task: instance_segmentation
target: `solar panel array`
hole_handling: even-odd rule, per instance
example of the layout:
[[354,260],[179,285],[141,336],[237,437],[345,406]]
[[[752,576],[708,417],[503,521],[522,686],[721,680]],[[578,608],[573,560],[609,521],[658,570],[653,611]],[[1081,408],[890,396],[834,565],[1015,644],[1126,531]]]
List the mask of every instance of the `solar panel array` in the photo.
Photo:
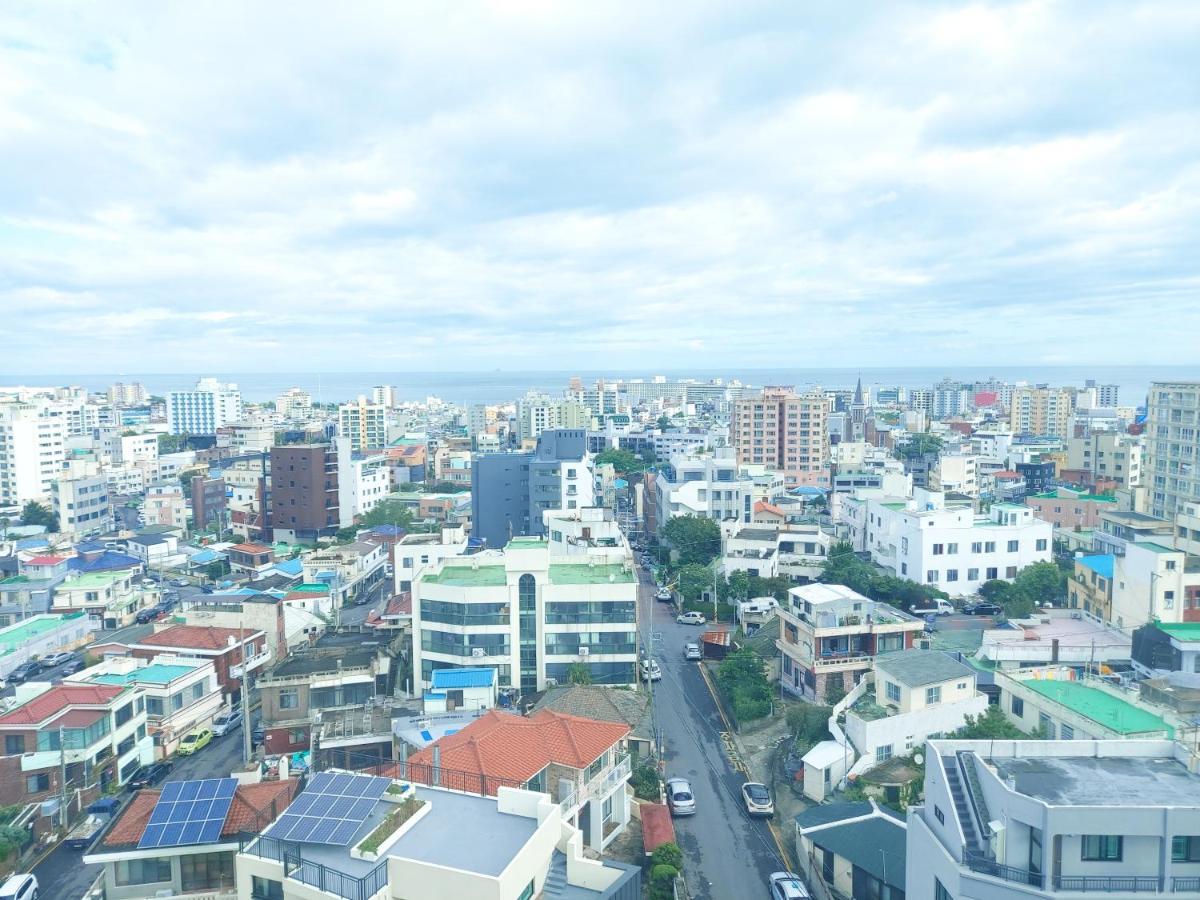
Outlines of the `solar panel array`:
[[273,838],[298,842],[347,845],[369,816],[380,798],[392,782],[387,778],[346,773],[318,773],[311,778],[304,791],[295,799],[268,832]]
[[161,793],[138,845],[138,849],[146,849],[216,842],[219,837],[238,784],[234,778],[171,782],[164,784]]

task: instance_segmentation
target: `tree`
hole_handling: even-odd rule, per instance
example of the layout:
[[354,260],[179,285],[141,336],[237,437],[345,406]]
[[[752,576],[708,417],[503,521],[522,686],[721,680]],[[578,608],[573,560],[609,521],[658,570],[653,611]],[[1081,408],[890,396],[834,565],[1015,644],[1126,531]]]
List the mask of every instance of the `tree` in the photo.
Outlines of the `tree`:
[[822,568],[821,581],[832,584],[840,584],[866,596],[870,589],[873,573],[872,567],[856,555],[851,544],[847,541],[840,541],[831,546]]
[[955,736],[962,739],[1023,739],[1029,737],[1006,717],[1000,707],[996,706],[988,706],[985,712],[977,716],[966,715],[965,720],[965,725],[959,729]]
[[1002,605],[1008,600],[1012,592],[1012,583],[999,579],[993,579],[984,582],[979,589],[979,594],[985,601]]
[[941,437],[928,433],[919,433],[912,436],[907,442],[897,449],[895,454],[898,459],[914,460],[930,454],[935,454],[941,451],[944,443]]
[[181,472],[179,476],[180,484],[186,494],[189,490],[191,481],[200,474],[198,471],[193,470],[189,471]]
[[681,565],[696,563],[706,566],[721,553],[721,534],[719,524],[712,519],[690,515],[671,518],[662,529],[662,537],[674,550]]
[[587,665],[581,662],[574,662],[568,668],[567,677],[568,683],[578,685],[588,685],[592,683],[591,671]]
[[1015,595],[1027,601],[1031,607],[1045,603],[1051,603],[1065,594],[1065,574],[1054,562],[1044,561],[1028,565],[1018,573],[1013,583],[1012,590]]
[[806,704],[791,707],[787,712],[786,721],[791,732],[796,741],[805,745],[812,745],[825,738],[828,726],[828,720],[832,712],[831,707]]
[[659,416],[656,423],[657,427],[660,431],[666,431],[670,426],[670,420],[665,414]]
[[186,434],[159,434],[157,439],[158,441],[158,451],[160,455],[178,452],[186,448],[189,436]]
[[8,529],[12,521],[7,517],[0,517],[0,541],[7,541]]
[[22,509],[22,521],[23,525],[44,526],[49,532],[57,532],[59,528],[58,519],[48,507],[36,501],[28,501]]
[[782,603],[787,601],[788,592],[793,585],[787,576],[776,576],[769,578],[764,578],[760,576],[750,576],[747,597],[759,597],[770,596]]
[[843,679],[840,677],[836,678],[827,678],[824,695],[825,702],[831,707],[835,706],[845,698],[847,692],[845,688]]
[[620,474],[643,471],[645,465],[632,451],[615,448],[610,448],[597,453],[593,461],[598,465],[611,464],[616,472]]
[[374,527],[382,525],[393,525],[403,528],[410,526],[413,520],[411,509],[402,501],[394,499],[384,499],[362,517],[362,525],[366,527]]
[[661,779],[653,762],[648,760],[641,763],[633,770],[630,782],[635,790],[635,796],[645,801],[657,802],[660,798]]
[[668,865],[655,865],[650,869],[649,882],[649,900],[673,900],[675,895],[674,883],[679,874],[677,869]]
[[763,660],[749,648],[742,648],[727,655],[718,669],[717,683],[739,722],[765,717],[771,713],[772,688],[767,680]]
[[750,592],[751,578],[745,571],[739,570],[730,574],[726,580],[718,583],[718,592],[720,600],[743,600],[751,596]]
[[681,870],[683,862],[683,855],[681,850],[675,842],[668,842],[658,846],[651,855],[651,862],[652,866],[664,865],[669,866],[677,870]]
[[647,445],[640,453],[642,461],[647,467],[657,462],[657,457],[656,452],[653,446]]
[[704,591],[712,589],[713,579],[712,570],[707,566],[693,563],[683,566],[679,571],[677,577],[677,590],[684,600],[694,602],[702,600]]
[[218,560],[208,564],[205,571],[208,578],[214,581],[221,579],[227,572],[226,562]]

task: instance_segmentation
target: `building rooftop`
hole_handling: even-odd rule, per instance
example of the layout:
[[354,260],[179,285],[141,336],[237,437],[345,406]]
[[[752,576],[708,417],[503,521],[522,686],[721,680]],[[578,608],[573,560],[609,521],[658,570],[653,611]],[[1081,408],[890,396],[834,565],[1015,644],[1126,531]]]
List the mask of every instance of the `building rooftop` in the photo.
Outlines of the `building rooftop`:
[[919,687],[961,678],[974,677],[975,670],[940,650],[929,650],[913,649],[884,654],[875,658],[876,668],[908,687]]
[[559,585],[583,585],[613,583],[632,583],[636,580],[633,571],[620,564],[559,563],[549,565],[549,575],[551,583]]
[[1195,806],[1200,792],[1200,776],[1191,773],[1173,758],[1071,756],[1059,757],[994,758],[989,761],[1003,779],[1014,778],[1016,791],[1052,805],[1093,806]]
[[55,629],[61,626],[63,622],[80,618],[84,613],[66,614],[67,615],[49,614],[37,615],[4,629],[0,629],[0,655],[7,654],[20,647],[37,637]]
[[63,557],[45,555],[31,558],[25,561],[23,565],[36,566],[52,566],[60,564],[64,561]]
[[509,541],[506,549],[520,550],[543,549],[547,548],[548,544],[546,540],[538,537],[530,536],[518,536]]
[[906,826],[890,816],[875,812],[869,818],[826,825],[807,832],[803,835],[811,840],[814,845],[845,859],[858,868],[864,870],[883,882],[898,888],[904,888],[906,873]]
[[73,706],[105,706],[127,689],[122,686],[70,684],[60,684],[47,690],[12,710],[0,716],[0,726],[38,725],[58,715]]
[[1181,552],[1174,548],[1151,541],[1135,541],[1134,546],[1156,553],[1172,553]]
[[136,642],[140,645],[147,645],[211,651],[224,650],[232,645],[237,646],[244,640],[250,640],[263,634],[262,630],[230,628],[213,626],[173,625],[144,637]]
[[424,583],[463,587],[504,587],[507,583],[507,573],[504,565],[455,565],[445,561],[438,572],[423,572],[418,579]]
[[119,581],[125,580],[129,577],[127,573],[121,572],[87,572],[67,579],[58,586],[58,590],[72,590],[76,589],[91,590],[109,587]]
[[1170,636],[1183,641],[1200,641],[1200,622],[1174,623],[1170,623],[1154,622],[1157,628]]
[[1129,511],[1112,510],[1106,511],[1101,514],[1104,519],[1124,524],[1136,526],[1159,526],[1170,528],[1171,523],[1163,519],[1144,513]]
[[837,802],[813,806],[796,815],[795,820],[801,829],[809,828],[841,821],[847,819],[868,816],[874,812],[874,806],[867,800],[857,802]]
[[451,690],[455,689],[489,687],[496,683],[497,679],[496,669],[488,667],[445,669],[435,670],[432,674],[432,690]]
[[89,678],[89,682],[99,684],[124,685],[141,683],[158,684],[168,684],[195,671],[199,666],[153,663],[126,673],[107,673],[99,674]]
[[1115,562],[1115,556],[1111,554],[1097,554],[1077,558],[1077,562],[1099,575],[1108,579],[1112,579],[1113,577]]
[[1174,729],[1159,716],[1099,689],[1073,681],[1027,679],[1020,682],[1025,687],[1064,706],[1072,711],[1108,729],[1124,735],[1139,734],[1149,732],[1164,732],[1173,737]]
[[653,731],[649,708],[650,700],[648,692],[626,690],[598,685],[564,685],[547,690],[534,706],[534,711],[544,709],[595,720],[628,724],[632,728],[631,735],[643,739],[653,739]]

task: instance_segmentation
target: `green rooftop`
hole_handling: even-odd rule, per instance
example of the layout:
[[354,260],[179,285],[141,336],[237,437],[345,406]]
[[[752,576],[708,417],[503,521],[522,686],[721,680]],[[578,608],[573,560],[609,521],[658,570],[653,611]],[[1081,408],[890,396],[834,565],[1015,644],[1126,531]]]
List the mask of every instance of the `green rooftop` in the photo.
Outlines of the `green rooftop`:
[[1122,735],[1128,735],[1152,732],[1166,732],[1170,737],[1174,738],[1174,729],[1158,716],[1099,689],[1072,681],[1042,680],[1025,680],[1020,683],[1033,691],[1110,730]]
[[1179,639],[1191,641],[1200,640],[1200,622],[1176,623],[1168,623],[1156,622],[1155,624],[1158,629],[1171,636]]
[[557,585],[578,585],[612,583],[633,583],[635,579],[632,571],[625,569],[623,565],[590,565],[586,563],[574,564],[550,564],[549,569],[550,582]]
[[1175,549],[1152,541],[1139,541],[1134,543],[1135,546],[1156,553],[1171,553],[1180,552]]
[[543,549],[548,546],[546,541],[541,538],[528,536],[514,537],[506,546],[506,549],[522,550],[539,549]]
[[13,585],[29,583],[31,579],[27,576],[23,575],[14,575],[0,581],[0,585]]
[[90,682],[104,684],[121,686],[138,683],[167,684],[192,672],[197,668],[193,666],[154,663],[123,674],[111,673],[100,674],[89,679]]
[[1050,491],[1032,495],[1034,499],[1049,500],[1076,501],[1088,501],[1106,503],[1116,503],[1116,497],[1105,495],[1083,494],[1073,494],[1065,496],[1060,496],[1054,491]]
[[456,565],[444,564],[439,572],[421,574],[420,579],[422,583],[464,587],[504,587],[507,583],[507,574],[504,565],[492,565],[475,567],[471,565]]
[[68,618],[78,618],[78,615],[67,616],[48,614],[43,614],[23,621],[0,631],[0,656],[9,653],[36,638],[58,627]]
[[904,502],[887,502],[880,504],[883,506],[892,510],[904,510],[907,504]]
[[66,580],[60,583],[58,589],[62,590],[87,589],[96,589],[108,587],[116,582],[128,579],[128,572],[123,571],[118,573],[110,573],[100,572],[83,574]]

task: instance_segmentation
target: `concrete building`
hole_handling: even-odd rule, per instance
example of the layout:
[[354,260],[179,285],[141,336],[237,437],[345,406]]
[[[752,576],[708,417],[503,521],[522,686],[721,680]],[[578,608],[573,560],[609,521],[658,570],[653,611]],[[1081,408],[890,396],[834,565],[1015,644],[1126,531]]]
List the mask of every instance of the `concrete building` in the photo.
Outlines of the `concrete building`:
[[739,464],[731,448],[718,448],[709,456],[673,456],[669,463],[661,468],[655,477],[655,523],[660,532],[671,518],[687,515],[709,518],[735,525],[747,525],[753,522],[755,503],[772,503],[785,493],[785,479],[782,473],[761,464]]
[[1071,436],[1071,422],[1075,406],[1075,395],[1072,389],[1022,386],[1014,389],[1009,411],[1011,427],[1014,433],[1041,436],[1054,436],[1065,438]]
[[571,399],[556,399],[532,392],[517,401],[517,437],[520,442],[532,441],[537,439],[543,431],[558,429],[585,430],[592,427],[593,411],[582,402]]
[[66,423],[59,417],[48,415],[44,405],[20,402],[0,402],[0,506],[19,506],[31,501],[46,501],[50,497],[54,481],[61,475],[65,459]]
[[1134,740],[1175,737],[1178,722],[1170,721],[1167,711],[1144,703],[1134,694],[1121,690],[1098,678],[1077,676],[1077,669],[1056,665],[994,672],[995,685],[1000,688],[999,707],[1018,728],[1028,733],[1038,730],[1041,736],[1051,740],[1125,739]]
[[193,525],[193,530],[202,531],[212,525],[228,527],[228,520],[226,508],[227,498],[227,489],[225,480],[219,477],[211,478],[196,474],[191,480],[189,487],[191,498]]
[[239,421],[243,416],[243,406],[241,394],[236,384],[223,384],[212,378],[201,378],[193,391],[171,391],[167,397],[167,410],[168,430],[172,434],[215,435],[218,428]]
[[1118,488],[1126,489],[1142,484],[1144,443],[1142,436],[1130,435],[1115,431],[1095,431],[1084,437],[1067,437],[1067,470],[1084,470],[1091,473],[1093,480],[1101,479],[1115,482]]
[[270,528],[275,539],[290,543],[313,542],[319,537],[329,536],[352,522],[348,490],[342,490],[339,472],[350,463],[350,441],[340,439],[328,444],[301,444],[276,446],[271,449]]
[[349,439],[351,450],[355,453],[362,453],[373,450],[380,450],[388,445],[387,418],[389,407],[380,403],[370,403],[365,396],[360,395],[355,402],[341,405],[338,410],[338,434]]
[[34,614],[13,623],[4,623],[0,628],[0,679],[6,679],[13,670],[35,657],[40,657],[52,652],[82,649],[92,638],[93,632],[97,630],[96,623],[78,613],[64,615]]
[[1136,541],[1127,544],[1123,555],[1114,557],[1115,567],[1112,602],[1112,622],[1120,629],[1132,629],[1152,621],[1171,622],[1200,622],[1200,557],[1192,556],[1165,543],[1150,541]]
[[937,587],[956,597],[976,593],[983,582],[996,579],[1013,580],[1019,571],[1032,563],[1051,560],[1053,525],[1035,518],[1031,509],[1013,504],[994,504],[986,516],[976,515],[971,505],[948,503],[943,494],[915,489],[913,498],[890,498],[860,494],[842,502],[850,539],[856,549],[869,552],[874,562],[901,577]]
[[350,511],[352,516],[360,516],[370,512],[384,500],[393,489],[392,472],[388,457],[384,454],[380,453],[367,456],[353,456],[350,460],[347,469],[339,470],[339,484],[345,481],[348,487]]
[[744,528],[724,536],[721,560],[722,571],[728,576],[737,571],[764,578],[783,576],[796,583],[814,580],[820,575],[830,548],[834,542],[833,536],[818,526],[781,526],[779,527],[756,527]]
[[134,583],[134,574],[131,569],[112,572],[96,572],[72,575],[55,586],[52,603],[54,612],[63,614],[82,611],[102,629],[119,628],[132,623],[139,610],[156,605],[160,597],[159,588]]
[[149,400],[149,393],[142,382],[132,382],[128,383],[116,382],[108,388],[107,395],[110,403],[119,406],[136,406],[144,404]]
[[75,538],[108,530],[111,524],[112,509],[107,478],[103,474],[73,478],[61,478],[52,483],[51,497],[53,510],[58,519],[60,532]]
[[1186,503],[1200,500],[1200,440],[1197,436],[1200,423],[1200,382],[1153,382],[1150,388],[1148,414],[1145,430],[1146,436],[1144,478],[1150,489],[1150,512],[1157,517],[1171,519]]
[[913,639],[924,630],[924,622],[891,606],[866,598],[844,586],[818,583],[792,588],[787,603],[780,607],[777,614],[781,621],[781,635],[777,645],[781,655],[781,685],[786,691],[808,699],[823,700],[834,691],[849,692],[872,667],[876,655],[913,648]]
[[1098,526],[1093,531],[1096,552],[1118,556],[1125,555],[1127,546],[1131,543],[1144,541],[1170,545],[1173,538],[1173,527],[1171,522],[1144,513],[1122,510],[1105,510],[1100,513]]
[[356,541],[350,544],[324,547],[303,558],[303,579],[305,583],[321,583],[330,585],[332,598],[335,610],[353,604],[361,597],[367,596],[384,578],[388,554],[386,546],[362,541]]
[[962,494],[969,497],[978,497],[980,492],[977,471],[977,459],[973,455],[961,453],[942,453],[929,476],[929,490]]
[[278,396],[276,400],[276,410],[285,420],[306,421],[312,417],[313,406],[311,393],[294,386]]
[[761,396],[736,400],[730,424],[730,444],[735,450],[740,464],[759,464],[783,473],[788,488],[804,485],[823,487],[829,486],[829,435],[828,430],[829,402],[822,391],[814,391],[799,395],[788,387],[764,388]]
[[177,529],[182,533],[188,530],[188,510],[182,486],[177,483],[149,485],[146,489],[142,510],[146,526],[161,525]]
[[1162,895],[1189,896],[1200,890],[1200,846],[1193,852],[1194,834],[1200,833],[1200,782],[1189,750],[1169,740],[1073,740],[1041,741],[929,741],[922,804],[908,809],[906,897],[1030,900],[1073,897]]
[[463,526],[448,526],[440,529],[438,533],[422,533],[406,534],[395,544],[393,552],[393,570],[396,594],[411,591],[413,581],[428,567],[435,566],[443,559],[464,554],[468,546],[467,534]]
[[857,802],[838,802],[811,807],[796,817],[796,849],[801,869],[808,883],[824,885],[826,893],[817,893],[821,897],[827,897],[829,888],[837,892],[834,897],[876,898],[880,900],[905,900],[906,844],[906,825],[895,813],[870,801]]
[[1027,495],[1023,503],[1032,509],[1038,519],[1051,523],[1058,528],[1082,528],[1093,529],[1099,525],[1102,513],[1117,509],[1118,505],[1116,498],[1110,495],[1096,495],[1068,488],[1059,487],[1047,493]]
[[526,695],[552,684],[567,684],[569,668],[576,663],[588,666],[593,684],[636,685],[637,652],[637,583],[628,547],[590,547],[587,555],[555,553],[549,541],[526,537],[512,540],[503,552],[488,551],[467,557],[450,557],[421,573],[413,583],[413,678],[418,690],[428,686],[436,669],[488,666],[497,668],[501,688],[516,688]]

